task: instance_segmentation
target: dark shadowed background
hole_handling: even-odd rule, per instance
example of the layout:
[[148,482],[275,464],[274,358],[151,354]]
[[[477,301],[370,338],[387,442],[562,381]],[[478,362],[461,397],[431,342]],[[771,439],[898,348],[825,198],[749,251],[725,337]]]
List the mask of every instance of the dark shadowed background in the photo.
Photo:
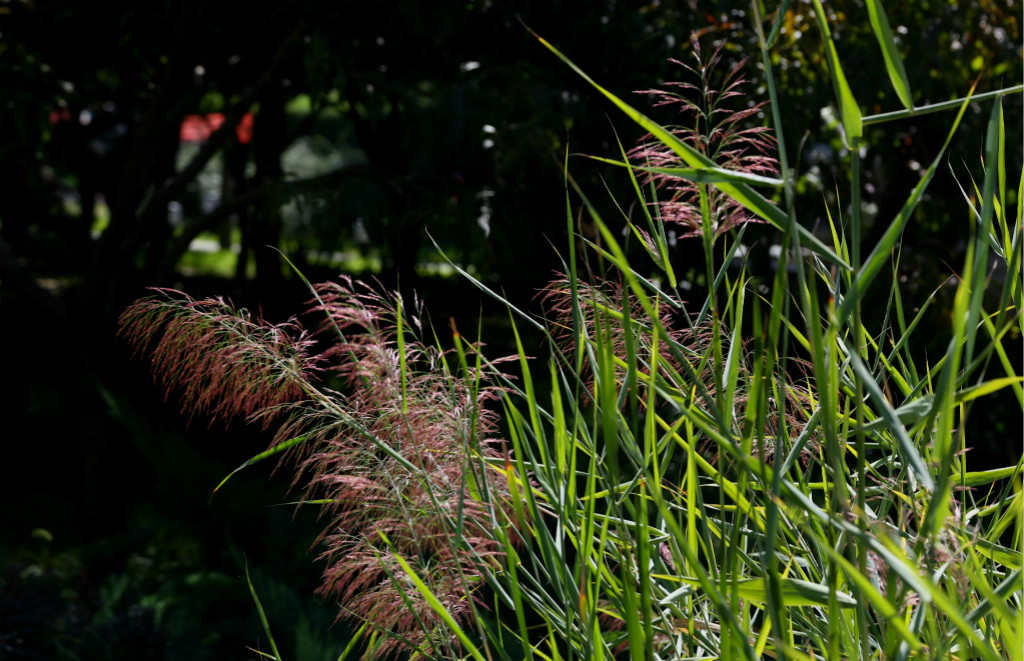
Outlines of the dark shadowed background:
[[[336,658],[348,636],[334,606],[316,599],[315,519],[287,505],[289,478],[262,464],[244,471],[212,498],[213,486],[270,440],[259,428],[239,421],[228,428],[182,417],[116,335],[117,315],[150,286],[174,287],[197,297],[221,294],[278,322],[304,310],[309,294],[273,245],[314,282],[342,273],[373,278],[424,300],[436,327],[482,328],[494,354],[509,353],[505,312],[454,272],[443,255],[527,308],[557,268],[568,240],[562,162],[568,151],[614,157],[641,136],[587,85],[538,44],[524,24],[555,44],[600,83],[668,125],[674,119],[631,93],[686,76],[669,58],[690,62],[690,36],[696,33],[707,52],[723,42],[726,65],[757,55],[745,2],[690,0],[651,2],[288,2],[265,6],[235,2],[30,2],[0,1],[0,641],[0,659],[253,658],[263,636],[244,576],[247,565],[286,658]],[[968,2],[892,2],[887,6],[919,105],[960,97],[977,81],[979,93],[1021,81],[1020,3],[975,0]],[[796,1],[785,15],[779,62],[786,140],[797,169],[800,221],[811,228],[848,211],[834,164],[841,149],[834,113],[820,112],[833,93],[821,74],[822,45],[808,3]],[[980,178],[980,148],[987,114],[972,108],[902,242],[901,287],[912,310],[961,265],[970,217],[959,182]],[[863,180],[867,247],[875,244],[874,217],[889,222],[940,147],[952,118],[942,113],[868,129]],[[898,109],[861,3],[829,2],[852,89],[867,114]],[[571,157],[569,170],[612,223],[618,213],[608,193],[630,200],[629,180],[594,162]],[[979,466],[1008,465],[1019,457],[1021,430],[993,426],[971,432]],[[753,276],[770,276],[772,232],[755,226],[748,234]],[[692,288],[701,288],[700,246],[679,241],[674,259]],[[954,292],[940,292],[926,322],[944,326]],[[751,104],[766,99],[756,65],[745,67]],[[992,421],[1017,404],[1009,395],[987,399]],[[1021,145],[1020,121],[1007,122],[1007,144]],[[1019,177],[1022,152],[1011,149],[1008,180]],[[1004,100],[1007,118],[1021,117],[1020,95]],[[946,347],[938,334],[934,346],[914,347],[922,355]]]

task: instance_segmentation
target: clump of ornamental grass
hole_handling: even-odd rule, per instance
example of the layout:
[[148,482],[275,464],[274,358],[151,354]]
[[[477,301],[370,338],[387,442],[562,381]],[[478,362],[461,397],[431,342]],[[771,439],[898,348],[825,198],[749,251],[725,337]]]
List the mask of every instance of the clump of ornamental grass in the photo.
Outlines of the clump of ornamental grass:
[[[1001,90],[988,98],[994,104],[985,145],[985,177],[969,210],[974,221],[949,328],[919,328],[923,307],[911,318],[898,280],[878,277],[899,269],[898,239],[944,157],[947,140],[877,244],[861,251],[859,168],[865,124],[907,119],[919,112],[958,111],[951,138],[968,100],[864,118],[846,86],[823,9],[815,1],[850,167],[852,211],[828,210],[830,244],[800,225],[785,140],[750,122],[762,112],[780,126],[770,47],[754,4],[764,80],[772,104],[742,102],[740,69],[731,68],[716,92],[712,76],[720,51],[693,69],[698,81],[655,92],[661,108],[678,107],[683,119],[663,127],[593,81],[546,41],[541,42],[649,133],[622,161],[598,158],[629,170],[645,219],[625,218],[625,234],[640,234],[650,261],[631,262],[617,232],[579,190],[583,209],[602,238],[589,255],[570,250],[564,272],[542,294],[549,318],[543,324],[511,307],[515,321],[539,327],[550,336],[551,359],[539,369],[522,355],[523,388],[508,381],[502,395],[518,474],[510,483],[512,493],[522,493],[532,541],[516,552],[516,561],[490,574],[505,604],[516,612],[486,639],[525,658],[746,659],[1014,659],[1024,644],[1020,464],[985,471],[972,468],[967,447],[978,426],[969,422],[973,400],[1007,388],[1023,403],[1022,382],[1002,345],[1004,334],[1022,332],[1020,283],[1004,281],[997,310],[983,309],[987,264],[998,258],[1013,272],[1021,270],[1022,202],[1018,197],[1015,217],[1007,207]],[[692,305],[682,296],[668,238],[672,226],[704,242],[707,298]],[[753,282],[742,260],[745,224],[754,220],[776,227],[780,264],[768,282]],[[910,98],[879,3],[870,3],[874,28],[901,99]],[[945,355],[920,358],[910,346],[939,332],[950,341]],[[880,309],[861,311],[866,294],[879,288]],[[599,279],[585,269],[595,260],[606,266]],[[576,213],[565,211],[570,233]]]
[[[151,355],[154,374],[169,393],[178,392],[185,411],[218,420],[242,416],[276,429],[270,454],[290,455],[296,467],[293,486],[301,488],[304,503],[318,505],[325,526],[316,544],[326,565],[319,594],[338,603],[340,614],[370,628],[368,655],[379,658],[409,652],[433,658],[456,656],[460,644],[411,579],[413,574],[428,587],[455,623],[467,624],[472,616],[471,600],[479,598],[483,567],[495,564],[504,551],[489,533],[499,510],[510,507],[506,473],[491,468],[498,460],[495,415],[484,403],[497,396],[480,369],[453,370],[448,354],[418,341],[398,298],[344,280],[317,286],[311,311],[327,319],[318,333],[323,350],[317,351],[314,337],[293,320],[274,326],[220,299],[198,301],[176,291],[160,290],[130,306],[121,317],[122,334],[137,351]],[[328,372],[339,374],[345,386],[338,392],[321,384]]]
[[[649,263],[631,263],[616,233],[581,193],[581,203],[603,240],[590,246],[606,270],[594,277],[572,245],[564,272],[541,294],[550,318],[539,321],[509,304],[514,324],[527,323],[548,335],[551,358],[539,368],[518,344],[521,379],[514,382],[457,338],[460,371],[448,369],[448,355],[414,341],[399,299],[356,288],[349,281],[318,288],[316,310],[325,315],[332,348],[318,354],[291,322],[280,328],[246,318],[221,302],[197,302],[164,291],[126,311],[125,331],[139,349],[155,344],[158,364],[184,389],[185,403],[214,413],[243,412],[279,427],[273,448],[292,450],[308,502],[320,503],[327,525],[320,541],[328,567],[321,593],[341,600],[344,611],[387,637],[369,651],[427,658],[520,659],[874,659],[887,661],[1015,658],[1024,645],[1022,465],[975,471],[966,450],[977,429],[969,417],[977,399],[1008,388],[1024,406],[1023,384],[1002,343],[1007,335],[1024,332],[1020,283],[1005,278],[996,310],[984,310],[988,263],[1000,259],[1013,274],[1021,270],[1024,195],[1009,209],[1001,90],[985,98],[993,106],[984,145],[985,175],[971,203],[972,224],[948,328],[918,328],[927,304],[910,319],[898,279],[878,275],[899,272],[899,238],[929,184],[970,100],[916,107],[880,2],[867,3],[890,80],[906,110],[865,118],[846,84],[823,6],[814,0],[850,172],[851,211],[828,210],[830,244],[801,226],[781,123],[771,48],[785,21],[766,37],[757,2],[752,12],[770,104],[742,102],[739,66],[714,79],[721,49],[704,61],[694,40],[697,80],[654,92],[661,105],[681,109],[681,123],[663,127],[596,83],[546,41],[542,43],[649,133],[641,145],[613,163],[628,170],[647,224],[624,222],[645,244]],[[860,161],[866,126],[948,109],[959,111],[947,139],[900,211],[865,257],[861,250]],[[701,238],[707,299],[692,306],[682,296],[666,227]],[[745,224],[756,220],[778,229],[779,267],[768,283],[754,283],[740,258]],[[492,438],[496,420],[482,403],[497,401],[510,447],[501,472]],[[925,333],[949,338],[946,353],[922,358],[910,348]],[[343,394],[322,388],[314,376],[334,368],[344,379]],[[864,315],[864,296],[881,286],[880,309]],[[752,121],[769,110],[776,135]],[[485,609],[478,586],[493,587]],[[211,375],[190,375],[192,360]],[[207,356],[189,355],[193,340]]]

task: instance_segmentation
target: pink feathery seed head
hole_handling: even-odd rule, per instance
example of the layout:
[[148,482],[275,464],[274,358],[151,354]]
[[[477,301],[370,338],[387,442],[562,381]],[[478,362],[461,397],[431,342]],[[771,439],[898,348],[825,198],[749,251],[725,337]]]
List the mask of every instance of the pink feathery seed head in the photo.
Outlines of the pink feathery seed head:
[[[742,75],[743,61],[736,63],[723,75],[718,75],[717,68],[721,58],[722,46],[718,47],[707,60],[703,58],[699,42],[694,35],[691,39],[696,66],[690,66],[677,60],[672,60],[700,83],[670,82],[659,88],[637,92],[653,97],[655,107],[676,107],[679,126],[669,127],[673,135],[723,168],[735,171],[771,176],[777,174],[777,160],[770,155],[776,144],[770,128],[763,126],[743,127],[763,112],[764,102],[737,109],[734,99],[743,98],[746,80]],[[699,184],[664,173],[641,172],[643,183],[654,183],[665,197],[650,204],[657,207],[665,222],[683,228],[683,236],[700,236],[704,231],[701,213]],[[760,222],[739,203],[712,187],[709,196],[712,232],[717,236],[746,222]],[[687,166],[672,149],[648,133],[627,155],[636,165],[659,168]]]
[[412,549],[391,548],[371,541],[371,537],[353,537],[340,534],[335,542],[346,549],[344,556],[329,558],[324,583],[318,591],[321,595],[338,601],[342,612],[369,624],[380,631],[399,635],[386,637],[388,643],[372,652],[372,658],[387,658],[403,652],[429,648],[431,643],[448,647],[456,644],[455,638],[425,601],[396,559],[396,554],[402,556],[413,568],[419,577],[430,585],[433,593],[458,623],[465,624],[471,615],[462,578],[479,576],[474,566],[462,558]]
[[183,407],[193,415],[208,415],[212,421],[218,418],[228,419],[239,414],[250,416],[302,396],[309,378],[318,371],[319,358],[308,353],[314,342],[293,320],[275,326],[253,317],[246,311],[237,309],[222,299],[196,300],[175,290],[159,289],[156,293],[133,304],[120,317],[120,332],[137,353],[151,352],[151,370],[168,393],[179,392]]
[[[395,559],[396,552],[406,558],[460,623],[473,615],[466,592],[467,580],[473,600],[484,568],[503,555],[503,548],[494,538],[494,523],[512,520],[511,496],[505,476],[495,469],[497,414],[485,405],[500,394],[486,373],[452,374],[442,350],[422,344],[412,327],[421,328],[412,312],[399,307],[399,299],[343,277],[340,282],[318,285],[312,311],[327,316],[320,336],[333,344],[327,351],[311,356],[313,340],[293,321],[273,326],[221,299],[196,300],[173,290],[160,290],[124,311],[120,330],[137,352],[151,353],[153,372],[167,390],[178,391],[187,410],[216,418],[242,413],[277,428],[272,445],[303,439],[283,454],[298,466],[291,486],[304,482],[302,501],[323,500],[320,513],[325,525],[316,543],[327,566],[319,593],[339,601],[341,611],[383,632],[398,633],[372,651],[376,656],[457,648],[457,643],[420,597]],[[343,394],[314,386],[308,380],[328,359],[346,382]],[[395,325],[406,322],[404,369],[403,376]],[[391,546],[381,543],[380,532],[387,533]]]

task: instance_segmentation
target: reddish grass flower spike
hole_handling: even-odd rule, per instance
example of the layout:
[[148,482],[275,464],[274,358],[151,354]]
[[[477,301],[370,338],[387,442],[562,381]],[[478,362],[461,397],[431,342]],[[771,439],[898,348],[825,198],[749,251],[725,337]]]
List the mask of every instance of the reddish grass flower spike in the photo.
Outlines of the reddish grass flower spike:
[[[458,622],[465,624],[473,611],[467,599],[476,599],[483,572],[504,550],[492,533],[500,521],[512,521],[509,487],[491,438],[497,430],[497,415],[483,406],[498,393],[479,373],[452,374],[442,351],[422,344],[411,327],[405,329],[402,357],[395,329],[406,322],[398,300],[346,279],[317,286],[313,311],[327,316],[323,331],[334,344],[318,357],[308,354],[314,341],[292,321],[277,326],[258,321],[220,299],[196,301],[178,292],[163,289],[129,307],[121,317],[121,332],[137,351],[153,351],[153,371],[167,390],[180,390],[185,409],[217,418],[241,413],[277,425],[273,445],[299,438],[306,440],[289,451],[298,464],[293,486],[305,477],[304,502],[319,497],[326,525],[318,540],[326,567],[318,593],[339,603],[339,615],[362,620],[384,635],[365,658],[413,652],[429,657],[458,656],[458,642],[423,600],[396,560],[396,554],[407,560]],[[311,382],[327,359],[346,384],[344,394],[324,389]],[[391,541],[383,545],[381,532]]]
[[[397,302],[345,279],[317,287],[318,299],[314,309],[328,316],[324,331],[340,338],[327,354],[339,360],[333,368],[345,379],[348,389],[342,406],[348,418],[342,422],[329,407],[296,419],[278,434],[282,440],[302,429],[311,430],[314,442],[300,469],[308,478],[308,493],[328,501],[322,512],[330,521],[320,539],[321,556],[327,563],[320,594],[337,600],[344,612],[389,635],[372,653],[378,657],[411,650],[435,657],[434,648],[453,649],[458,644],[421,598],[393,557],[396,553],[407,559],[457,621],[465,623],[472,613],[467,600],[481,583],[481,566],[501,554],[500,545],[489,532],[495,526],[495,509],[511,510],[507,482],[482,467],[500,459],[489,438],[496,432],[496,415],[482,406],[497,393],[473,375],[452,375],[440,351],[417,342],[411,328],[405,332],[405,390],[395,331],[399,320]],[[383,531],[392,544],[386,548],[379,540]],[[486,494],[486,503],[472,493]],[[385,444],[394,454],[381,450]]]
[[[681,125],[670,128],[675,136],[722,167],[730,170],[775,177],[778,167],[776,159],[771,156],[776,141],[769,128],[761,126],[742,128],[745,123],[762,111],[765,103],[752,104],[742,109],[734,109],[731,101],[744,98],[742,87],[748,82],[741,74],[743,60],[730,69],[719,82],[714,80],[722,49],[721,45],[706,61],[702,57],[699,41],[694,35],[691,39],[696,66],[692,67],[676,60],[671,60],[698,79],[699,85],[683,82],[669,82],[663,88],[638,92],[654,96],[656,107],[666,106],[677,108]],[[699,184],[666,174],[642,173],[644,183],[653,183],[670,197],[655,203],[664,221],[684,228],[684,236],[697,236],[703,233]],[[743,206],[714,187],[707,187],[713,232],[715,237],[745,222],[757,222]],[[649,134],[642,138],[639,145],[628,152],[628,156],[639,166],[662,168],[685,166],[671,149]],[[691,100],[687,94],[698,97],[698,101]]]
[[309,378],[318,370],[318,358],[308,355],[314,341],[292,320],[276,326],[253,318],[245,309],[239,310],[222,299],[195,300],[175,290],[157,289],[156,294],[138,301],[125,310],[119,319],[120,331],[136,352],[152,351],[152,371],[167,392],[180,391],[183,408],[191,413],[227,420],[236,415],[250,416],[301,397],[307,391]]

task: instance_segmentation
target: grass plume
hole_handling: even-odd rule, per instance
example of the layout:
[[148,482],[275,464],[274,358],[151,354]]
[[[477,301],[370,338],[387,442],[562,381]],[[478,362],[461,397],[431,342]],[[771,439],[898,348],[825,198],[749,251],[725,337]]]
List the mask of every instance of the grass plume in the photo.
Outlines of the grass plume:
[[[408,323],[399,314],[398,300],[344,279],[315,287],[316,299],[309,311],[326,317],[320,336],[330,340],[326,349],[314,354],[315,340],[293,320],[274,326],[220,299],[198,300],[164,289],[130,306],[121,317],[122,334],[137,351],[151,354],[153,371],[168,392],[180,391],[185,411],[219,420],[241,415],[276,428],[272,447],[288,447],[297,465],[293,486],[301,486],[304,502],[318,503],[325,526],[317,544],[326,567],[318,593],[339,604],[339,614],[364,622],[382,635],[368,653],[382,658],[409,651],[431,654],[459,648],[450,631],[414,592],[407,592],[395,555],[409,559],[456,621],[465,624],[473,613],[469,603],[482,585],[481,567],[494,564],[504,551],[488,530],[495,524],[495,509],[509,508],[507,478],[491,466],[497,464],[496,415],[483,404],[497,396],[480,369],[453,373],[445,352],[409,338],[399,347],[395,326]],[[331,391],[320,382],[327,371],[340,375],[345,388]],[[413,328],[405,328],[405,337],[414,338]]]

